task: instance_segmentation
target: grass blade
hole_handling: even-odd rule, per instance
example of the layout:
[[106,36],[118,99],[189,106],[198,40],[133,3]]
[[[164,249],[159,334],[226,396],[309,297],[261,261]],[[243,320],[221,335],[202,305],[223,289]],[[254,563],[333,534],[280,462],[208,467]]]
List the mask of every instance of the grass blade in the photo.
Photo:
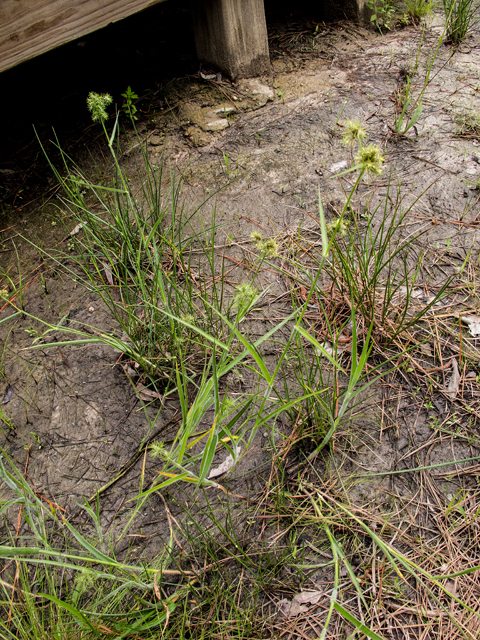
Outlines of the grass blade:
[[334,603],[334,607],[338,613],[339,613],[354,626],[360,632],[372,640],[385,640],[384,637],[377,634],[367,627],[360,621],[354,616],[337,601]]

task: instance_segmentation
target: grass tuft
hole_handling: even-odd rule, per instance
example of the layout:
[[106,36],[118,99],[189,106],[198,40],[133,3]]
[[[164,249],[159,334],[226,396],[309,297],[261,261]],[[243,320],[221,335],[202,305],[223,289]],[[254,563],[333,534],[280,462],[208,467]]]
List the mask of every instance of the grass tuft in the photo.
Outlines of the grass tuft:
[[458,45],[465,40],[470,32],[478,22],[478,12],[479,6],[477,0],[443,0],[445,15],[447,21],[446,25],[445,40],[454,45]]

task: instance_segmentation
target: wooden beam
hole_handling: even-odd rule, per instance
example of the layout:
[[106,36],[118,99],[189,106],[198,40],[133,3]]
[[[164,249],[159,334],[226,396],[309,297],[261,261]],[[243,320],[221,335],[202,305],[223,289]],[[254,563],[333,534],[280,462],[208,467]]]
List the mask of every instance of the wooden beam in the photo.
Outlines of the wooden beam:
[[52,49],[110,24],[151,6],[164,0],[0,0],[0,72]]

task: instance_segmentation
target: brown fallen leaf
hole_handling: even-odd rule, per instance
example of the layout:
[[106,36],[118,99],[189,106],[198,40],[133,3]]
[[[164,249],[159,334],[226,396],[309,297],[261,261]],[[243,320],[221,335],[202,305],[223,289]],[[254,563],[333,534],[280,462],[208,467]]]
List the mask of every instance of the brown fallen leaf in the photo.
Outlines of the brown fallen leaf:
[[13,395],[14,389],[12,386],[8,385],[5,390],[4,395],[2,402],[2,405],[7,404],[11,399]]
[[420,344],[418,348],[421,353],[429,357],[433,357],[434,354],[430,343],[426,343],[424,344]]
[[145,401],[149,401],[157,399],[162,401],[162,395],[158,392],[152,391],[154,390],[149,389],[139,382],[136,386],[136,390],[140,398]]
[[289,615],[290,610],[291,606],[291,601],[285,598],[276,603],[279,611],[283,616],[288,617]]
[[138,372],[129,365],[125,363],[122,367],[124,371],[127,375],[128,376],[133,379],[138,378]]
[[450,580],[448,580],[445,585],[445,590],[453,596],[457,596],[457,588],[456,581]]
[[102,266],[103,265],[106,278],[109,284],[113,286],[114,282],[112,273],[108,266],[105,262],[102,262]]
[[[337,346],[336,350],[330,342],[326,341],[321,345],[326,353],[332,357],[339,356],[342,354],[345,349]],[[320,357],[324,356],[324,354],[321,350],[317,348],[317,352]]]
[[84,223],[80,223],[76,225],[70,233],[70,236],[77,235],[84,225]]
[[461,379],[461,376],[458,367],[457,359],[453,358],[452,361],[453,372],[448,385],[448,394],[451,400],[454,400],[458,392]]
[[[427,305],[432,303],[435,299],[435,295],[430,294],[424,291],[422,288],[418,287],[413,288],[405,286],[400,286],[394,297],[397,302],[399,297],[405,298],[405,297],[409,296],[410,300],[414,300]],[[434,303],[434,306],[438,306],[442,304],[442,302],[438,300],[438,301]]]
[[[306,302],[308,297],[308,295],[306,287],[302,285],[300,285],[300,295],[303,301]],[[313,306],[313,303],[315,303],[318,301],[314,293],[310,298],[310,306]]]
[[286,599],[281,600],[278,604],[278,607],[281,613],[287,617],[294,617],[306,612],[309,608],[307,605],[317,604],[323,596],[323,591],[304,591],[297,595],[292,599],[291,603]]
[[[231,454],[228,454],[226,458],[223,463],[222,463],[217,467],[211,470],[208,476],[208,480],[214,478],[226,473],[234,466],[235,462]],[[238,455],[241,450],[239,446],[238,451]]]
[[480,334],[480,317],[475,315],[471,316],[464,316],[460,315],[459,317],[461,321],[468,325],[470,334],[474,337],[478,337]]

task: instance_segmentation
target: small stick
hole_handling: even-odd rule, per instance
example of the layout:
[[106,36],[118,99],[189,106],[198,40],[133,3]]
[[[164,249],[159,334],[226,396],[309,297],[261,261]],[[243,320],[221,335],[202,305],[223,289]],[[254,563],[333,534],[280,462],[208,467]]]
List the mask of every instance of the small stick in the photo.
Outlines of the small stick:
[[139,448],[129,461],[126,462],[121,468],[117,476],[108,482],[95,492],[87,501],[89,504],[97,498],[97,497],[105,492],[127,473],[134,465],[148,446],[166,427],[179,421],[180,417],[176,418],[175,415],[171,420],[161,427],[145,441],[141,444]]

